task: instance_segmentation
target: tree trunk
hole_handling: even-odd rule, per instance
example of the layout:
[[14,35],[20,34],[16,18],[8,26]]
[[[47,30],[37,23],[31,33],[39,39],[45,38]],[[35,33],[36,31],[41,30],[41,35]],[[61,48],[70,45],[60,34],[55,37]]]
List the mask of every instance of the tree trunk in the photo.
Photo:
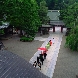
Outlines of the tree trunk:
[[12,27],[12,36],[13,34],[13,25]]
[[20,30],[20,35],[23,35],[21,28]]

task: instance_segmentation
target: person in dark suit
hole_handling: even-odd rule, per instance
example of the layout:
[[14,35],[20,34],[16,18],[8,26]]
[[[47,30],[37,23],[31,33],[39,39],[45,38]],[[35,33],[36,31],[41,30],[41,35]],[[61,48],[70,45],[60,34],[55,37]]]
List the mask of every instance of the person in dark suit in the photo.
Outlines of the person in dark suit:
[[46,55],[46,51],[43,55],[44,55],[44,59],[46,59],[47,53]]
[[47,51],[46,50],[44,51],[43,52],[44,59],[46,59],[47,53],[46,54]]
[[33,65],[35,68],[37,66],[37,62],[35,61]]
[[41,63],[39,61],[38,65],[41,71]]
[[42,52],[41,54],[38,55],[40,55],[39,58],[42,63],[43,66],[43,61],[44,61]]
[[37,55],[37,65],[39,62],[39,57]]

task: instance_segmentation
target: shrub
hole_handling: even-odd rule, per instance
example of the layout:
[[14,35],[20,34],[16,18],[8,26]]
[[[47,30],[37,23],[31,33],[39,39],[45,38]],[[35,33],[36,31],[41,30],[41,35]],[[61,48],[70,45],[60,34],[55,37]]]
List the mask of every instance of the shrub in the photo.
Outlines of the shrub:
[[5,33],[4,34],[4,29],[0,29],[0,34],[4,35]]
[[73,30],[72,28],[70,33],[67,37],[66,40],[65,47],[69,47],[70,49],[74,51],[78,51],[78,26],[74,27]]
[[24,36],[20,38],[20,41],[27,42],[33,41],[35,39],[31,37],[26,37]]

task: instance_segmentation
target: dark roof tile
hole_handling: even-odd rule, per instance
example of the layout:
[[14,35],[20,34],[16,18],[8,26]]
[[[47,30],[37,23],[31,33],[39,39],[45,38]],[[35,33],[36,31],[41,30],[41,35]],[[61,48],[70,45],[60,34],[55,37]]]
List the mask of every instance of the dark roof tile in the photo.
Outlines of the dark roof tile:
[[35,68],[28,62],[24,59],[15,54],[11,53],[13,52],[3,51],[4,52],[0,52],[0,78],[6,78],[4,77],[9,78],[50,78],[42,74],[39,70]]

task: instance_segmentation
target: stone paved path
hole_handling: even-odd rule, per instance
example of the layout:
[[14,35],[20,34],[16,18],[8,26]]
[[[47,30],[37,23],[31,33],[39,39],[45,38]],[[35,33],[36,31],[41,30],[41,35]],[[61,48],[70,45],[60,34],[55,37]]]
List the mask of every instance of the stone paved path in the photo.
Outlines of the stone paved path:
[[[44,62],[40,71],[41,72],[51,78],[53,77],[53,75],[56,63],[59,51],[62,39],[62,38],[65,33],[66,29],[64,29],[64,33],[60,33],[60,27],[56,27],[56,32],[54,33],[53,34],[51,29],[50,31],[50,35],[45,41],[42,45],[41,47],[46,47],[44,46],[48,43],[49,39],[50,41],[51,39],[54,44],[52,44],[52,45],[48,50],[46,60],[44,60]],[[30,60],[31,61],[29,61],[32,65],[33,63],[37,58],[37,57],[41,52],[42,51],[37,51],[34,55]],[[55,39],[53,39],[53,38],[54,38]]]
[[35,37],[34,41],[35,40],[44,41],[48,38],[39,37]]

